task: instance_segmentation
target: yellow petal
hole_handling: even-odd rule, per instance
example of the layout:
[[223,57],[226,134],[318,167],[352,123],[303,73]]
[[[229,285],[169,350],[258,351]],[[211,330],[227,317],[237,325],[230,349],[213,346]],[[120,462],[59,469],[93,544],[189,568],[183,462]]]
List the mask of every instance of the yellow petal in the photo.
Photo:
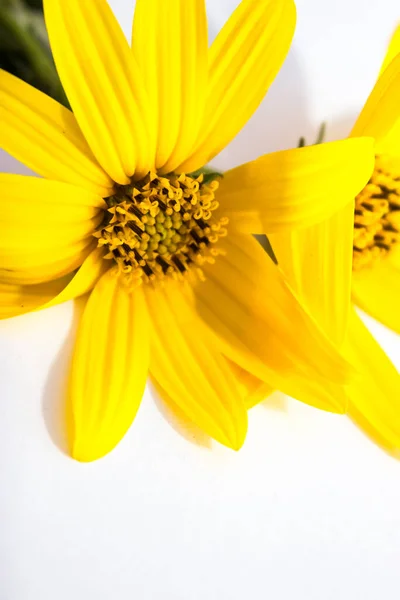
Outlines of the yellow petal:
[[0,278],[4,283],[27,284],[35,284],[61,277],[78,267],[96,243],[92,235],[102,219],[102,208],[106,205],[100,197],[83,189],[64,183],[17,175],[0,174],[0,184],[2,191],[0,202],[0,221],[2,232],[0,243]]
[[84,462],[96,460],[111,451],[123,437],[133,421],[141,400],[148,372],[149,352],[149,320],[142,288],[137,288],[131,294],[125,286],[120,284],[118,277],[112,271],[108,271],[99,281],[89,298],[78,331],[77,340],[73,359],[68,402],[68,426],[72,458]]
[[175,431],[179,433],[183,438],[192,443],[209,449],[212,447],[211,438],[200,429],[194,422],[190,420],[185,412],[173,401],[169,395],[160,385],[152,375],[151,377],[151,382],[157,394],[155,398],[157,403],[158,395],[161,401],[158,405],[162,414]]
[[[196,297],[199,314],[217,335],[221,351],[232,360],[269,385],[305,402],[310,403],[308,380],[314,379],[323,385],[328,381],[345,382],[349,374],[349,367],[322,333],[286,284],[279,269],[275,266],[257,242],[249,236],[231,236],[218,243],[227,254],[217,258],[215,264],[203,267],[207,280],[196,287]],[[333,401],[328,410],[343,411],[344,406],[339,406]],[[316,406],[326,409],[329,401],[324,398]]]
[[351,133],[352,136],[362,136],[367,135],[375,138],[377,150],[400,155],[400,113],[399,109],[400,101],[400,54],[392,61],[384,72],[379,78],[372,91]]
[[232,361],[228,360],[228,362],[237,380],[238,384],[242,389],[242,393],[245,399],[245,403],[247,410],[253,407],[257,404],[263,401],[274,392],[273,387],[253,375]]
[[308,228],[269,235],[269,239],[279,264],[292,287],[299,295],[314,317],[331,339],[340,346],[345,334],[351,302],[352,261],[353,247],[354,201],[324,221]]
[[95,247],[96,243],[91,241],[83,240],[64,247],[54,247],[40,250],[31,255],[25,254],[14,253],[12,249],[4,250],[0,249],[0,281],[3,283],[9,283],[21,285],[32,285],[47,282],[61,277],[70,273],[79,267],[90,253]]
[[88,293],[110,266],[110,262],[103,259],[104,249],[96,248],[87,256],[78,270],[74,275],[70,274],[59,279],[36,285],[24,285],[0,283],[0,319],[8,318],[36,310],[47,308],[67,301]]
[[354,302],[366,312],[394,331],[400,334],[400,263],[398,266],[387,256],[380,261],[369,268],[365,268],[358,271],[354,272],[352,290]]
[[73,299],[85,294],[92,290],[100,278],[110,267],[110,261],[103,259],[104,252],[104,248],[95,248],[85,259],[76,273],[62,290],[49,301],[39,307],[42,309],[47,308]]
[[369,138],[340,141],[283,151],[263,156],[256,160],[231,170],[224,174],[218,192],[218,199],[225,214],[234,221],[234,227],[242,232],[258,234],[279,232],[307,227],[328,218],[351,201],[367,182],[373,170],[374,162],[373,140]]
[[204,0],[144,0],[137,0],[136,4],[132,42],[134,54],[141,69],[142,79],[146,86],[154,117],[158,123],[158,134],[155,164],[157,169],[165,173],[173,171],[191,152],[198,135],[204,111],[206,93],[208,58],[207,25]]
[[226,361],[215,348],[215,341],[213,336],[201,323],[184,294],[185,285],[171,281],[162,288],[155,289],[151,286],[146,286],[145,290],[153,322],[151,364],[151,374],[172,399],[189,418],[206,433],[224,445],[237,450],[242,446],[247,430],[247,414],[242,396],[231,370]]
[[294,31],[296,16],[293,0],[243,0],[223,28],[210,48],[208,93],[202,127],[194,153],[178,169],[188,173],[202,166],[224,148],[242,128],[258,107],[279,70],[287,54]]
[[391,62],[400,52],[400,25],[398,25],[393,34],[388,47],[381,69],[380,74],[384,72]]
[[10,284],[0,283],[0,319],[5,319],[20,315],[35,310],[42,305],[48,303],[63,290],[70,280],[72,276],[68,276],[60,279],[42,284],[24,286],[26,285]]
[[112,182],[97,162],[86,142],[72,113],[57,102],[21,80],[0,69],[0,113],[1,117],[0,140],[1,147],[32,169],[44,177],[77,185],[105,197],[111,194]]
[[45,19],[55,63],[73,111],[81,129],[98,161],[113,180],[121,184],[129,184],[129,177],[136,172],[137,176],[142,176],[151,169],[152,143],[153,137],[150,131],[146,99],[139,70],[134,60],[128,44],[106,0],[59,0],[44,0]]
[[353,310],[350,317],[348,337],[344,349],[346,355],[359,372],[360,376],[351,383],[346,389],[350,401],[348,412],[352,419],[381,445],[389,451],[400,450],[400,375],[386,355]]

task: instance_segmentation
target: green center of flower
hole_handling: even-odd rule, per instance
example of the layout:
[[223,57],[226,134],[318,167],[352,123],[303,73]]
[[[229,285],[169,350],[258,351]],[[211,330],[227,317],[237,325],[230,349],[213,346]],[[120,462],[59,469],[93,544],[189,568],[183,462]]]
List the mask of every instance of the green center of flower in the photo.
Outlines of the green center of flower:
[[139,283],[153,281],[157,278],[168,276],[180,278],[190,273],[202,277],[201,267],[206,262],[213,262],[219,252],[215,245],[219,238],[227,234],[228,219],[215,216],[219,206],[214,196],[219,184],[217,180],[212,180],[205,183],[202,174],[197,177],[183,174],[177,175],[159,176],[150,172],[144,179],[127,186],[119,186],[114,195],[105,199],[108,207],[99,230],[94,234],[98,239],[98,245],[107,248],[104,258],[115,262],[120,272],[126,275],[130,283]]
[[358,270],[371,265],[389,252],[395,245],[400,243],[400,169],[389,156],[377,155],[375,165],[375,169],[369,182],[356,198],[355,205],[355,215],[353,249],[353,270]]

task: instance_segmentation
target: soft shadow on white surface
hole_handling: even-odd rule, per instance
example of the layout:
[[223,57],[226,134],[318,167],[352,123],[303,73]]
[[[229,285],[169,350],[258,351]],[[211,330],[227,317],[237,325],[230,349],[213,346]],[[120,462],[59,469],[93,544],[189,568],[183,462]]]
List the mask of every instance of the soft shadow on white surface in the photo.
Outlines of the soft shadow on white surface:
[[79,322],[86,304],[87,296],[75,300],[73,304],[73,314],[70,329],[66,338],[57,353],[50,368],[47,380],[43,391],[42,408],[42,414],[49,434],[57,448],[66,454],[68,450],[67,446],[65,414],[66,410],[66,399],[68,379],[72,354]]

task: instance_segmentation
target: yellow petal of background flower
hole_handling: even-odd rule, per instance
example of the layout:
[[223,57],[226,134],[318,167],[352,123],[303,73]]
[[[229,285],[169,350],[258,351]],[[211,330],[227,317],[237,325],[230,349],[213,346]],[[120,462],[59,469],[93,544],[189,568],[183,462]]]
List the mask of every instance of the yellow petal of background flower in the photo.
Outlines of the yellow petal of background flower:
[[380,74],[382,74],[389,65],[392,60],[400,53],[400,24],[395,30],[390,41],[381,69]]
[[243,127],[259,105],[279,70],[288,52],[294,31],[296,16],[293,0],[243,0],[220,32],[210,48],[208,93],[202,127],[194,153],[178,169],[188,173],[202,166],[224,148]]
[[68,426],[72,458],[84,462],[96,460],[111,451],[125,434],[133,421],[141,401],[148,372],[149,354],[149,320],[142,288],[137,288],[131,294],[112,271],[108,271],[99,281],[89,298],[78,331],[77,340],[72,365],[68,405]]
[[42,284],[28,286],[15,284],[8,284],[0,283],[0,319],[5,319],[26,313],[35,310],[42,305],[52,300],[53,297],[58,295],[68,284],[71,278],[69,275],[60,279]]
[[400,155],[400,113],[399,109],[400,101],[400,54],[392,61],[384,72],[379,78],[361,112],[351,133],[352,137],[367,135],[375,138],[377,151],[392,153]]
[[324,221],[307,228],[269,235],[269,239],[279,264],[293,288],[304,301],[312,314],[334,342],[339,345],[343,340],[346,331],[348,315],[351,304],[351,292],[354,214],[354,201]]
[[152,168],[153,138],[149,126],[149,120],[143,83],[129,46],[106,0],[44,0],[44,11],[51,47],[58,72],[76,118],[96,158],[112,179],[121,184],[127,184],[131,175],[143,176]]
[[242,446],[247,430],[247,414],[243,399],[235,378],[226,361],[215,348],[214,336],[205,328],[190,305],[190,301],[185,297],[183,284],[170,281],[161,289],[155,289],[151,286],[146,286],[145,290],[153,323],[151,359],[151,374],[168,395],[194,423],[206,433],[221,443],[236,450]]
[[307,227],[329,217],[352,200],[367,182],[372,172],[374,164],[373,140],[369,138],[362,138],[334,142],[272,153],[233,169],[223,175],[218,192],[218,200],[224,213],[234,221],[233,226],[242,232],[258,234],[279,232]]
[[57,102],[16,77],[0,69],[0,114],[1,118],[0,143],[2,148],[42,176],[80,186],[104,197],[111,194],[112,182],[97,162],[86,142],[72,113]]
[[[306,312],[286,284],[280,272],[257,242],[249,236],[231,236],[218,242],[219,246],[227,252],[225,257],[219,256],[214,265],[204,267],[207,280],[196,287],[197,311],[217,335],[221,351],[242,367],[271,386],[310,404],[309,379],[319,381],[322,388],[326,380],[345,382],[349,373],[349,367]],[[325,409],[342,412],[345,408],[332,401],[329,406],[329,399],[323,398],[316,406]]]
[[400,375],[386,355],[353,310],[350,315],[348,338],[344,347],[345,353],[358,370],[361,376],[354,380],[346,389],[350,400],[348,412],[355,422],[380,444],[389,451],[400,450]]
[[0,199],[0,221],[2,232],[0,243],[0,280],[5,283],[28,284],[36,284],[60,277],[70,272],[79,266],[89,252],[91,247],[97,245],[92,234],[102,219],[102,209],[106,205],[100,197],[86,190],[64,183],[18,175],[0,174],[0,184],[2,191]]
[[207,26],[204,0],[137,0],[134,19],[132,43],[134,55],[141,69],[142,81],[146,84],[149,100],[153,109],[155,122],[158,122],[158,134],[155,167],[165,173],[173,171],[191,152],[198,135],[203,115],[207,86],[208,51]]
[[[354,302],[366,312],[394,331],[400,334],[400,262],[397,264],[387,256],[378,263],[369,268],[362,269],[354,273],[352,289]],[[396,253],[400,258],[400,250]]]

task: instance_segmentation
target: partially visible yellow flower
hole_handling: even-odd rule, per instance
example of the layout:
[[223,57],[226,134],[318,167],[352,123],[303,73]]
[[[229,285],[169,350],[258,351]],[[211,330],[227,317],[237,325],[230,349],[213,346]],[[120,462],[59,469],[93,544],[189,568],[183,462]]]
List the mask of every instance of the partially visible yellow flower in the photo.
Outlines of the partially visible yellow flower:
[[279,232],[320,222],[349,202],[366,183],[373,167],[372,139],[357,139],[272,154],[228,172],[221,182],[192,174],[226,146],[257,108],[285,58],[294,31],[295,9],[292,0],[243,0],[208,50],[205,0],[137,0],[133,29],[133,44],[130,48],[105,0],[44,0],[45,17],[55,62],[73,113],[11,75],[1,72],[0,85],[3,124],[1,131],[2,147],[47,179],[2,174],[0,269],[1,314],[6,317],[65,301],[91,291],[77,334],[68,398],[68,425],[72,457],[82,461],[94,460],[110,451],[127,431],[139,407],[148,371],[165,397],[215,440],[236,449],[242,445],[247,429],[246,396],[252,396],[259,379],[302,400],[333,411],[343,411],[344,405],[322,395],[315,400],[310,394],[310,380],[324,389],[326,381],[346,382],[349,368],[286,284],[280,272],[251,235],[254,227]]
[[325,222],[303,230],[284,232],[271,236],[271,242],[280,264],[294,287],[333,340],[341,346],[344,353],[361,375],[345,388],[328,384],[329,392],[339,400],[348,401],[348,414],[380,445],[395,455],[400,454],[400,374],[364,326],[351,305],[351,295],[355,304],[400,334],[400,26],[393,36],[378,79],[351,133],[351,137],[363,135],[372,136],[376,142],[375,168],[369,182],[355,200]]

